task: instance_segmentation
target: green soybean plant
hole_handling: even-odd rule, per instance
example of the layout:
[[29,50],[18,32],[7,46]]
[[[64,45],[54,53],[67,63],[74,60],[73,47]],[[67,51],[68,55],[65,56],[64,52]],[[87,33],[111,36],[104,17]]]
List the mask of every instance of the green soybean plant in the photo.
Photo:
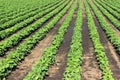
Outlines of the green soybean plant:
[[82,47],[82,0],[80,0],[79,5],[78,11],[77,14],[77,18],[75,24],[74,30],[72,38],[72,43],[71,41],[70,49],[68,55],[67,64],[64,74],[63,80],[81,80],[81,74],[82,70],[81,72],[82,58],[82,50],[83,52]]
[[69,13],[59,29],[58,33],[55,35],[52,43],[49,47],[45,49],[44,53],[40,60],[39,60],[28,74],[24,79],[25,80],[30,80],[28,79],[35,80],[43,80],[44,76],[49,73],[48,72],[48,70],[51,63],[52,65],[55,61],[55,56],[59,47],[63,40],[64,34],[66,33],[67,29],[69,26],[69,24],[72,19],[73,14],[76,8],[76,4],[75,2],[71,9],[70,13]]
[[102,45],[100,41],[99,35],[94,22],[93,17],[91,13],[90,8],[87,2],[86,1],[86,0],[85,1],[86,13],[88,22],[88,26],[90,33],[90,37],[92,40],[94,46],[96,57],[98,61],[98,63],[100,67],[100,68],[102,71],[102,80],[114,80],[113,75],[112,77],[112,72],[110,68],[109,61],[105,53],[104,47]]
[[13,51],[12,51],[8,54],[6,58],[2,59],[0,62],[0,66],[3,66],[1,67],[0,68],[0,78],[1,80],[6,78],[4,77],[6,76],[11,72],[13,68],[17,66],[17,65],[21,60],[25,58],[26,54],[27,56],[29,52],[30,54],[30,51],[40,40],[44,38],[48,31],[50,31],[58,21],[66,12],[69,8],[72,3],[72,1],[70,1],[70,3],[57,15],[49,22],[51,23],[49,23],[44,27],[40,29],[36,32],[35,33],[35,34],[28,38],[21,44]]

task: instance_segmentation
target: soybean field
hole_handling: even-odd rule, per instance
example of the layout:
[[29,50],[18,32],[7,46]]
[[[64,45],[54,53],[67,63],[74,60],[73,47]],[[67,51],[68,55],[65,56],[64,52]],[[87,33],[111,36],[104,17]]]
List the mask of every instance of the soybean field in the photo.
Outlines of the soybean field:
[[0,80],[120,80],[120,0],[0,0]]

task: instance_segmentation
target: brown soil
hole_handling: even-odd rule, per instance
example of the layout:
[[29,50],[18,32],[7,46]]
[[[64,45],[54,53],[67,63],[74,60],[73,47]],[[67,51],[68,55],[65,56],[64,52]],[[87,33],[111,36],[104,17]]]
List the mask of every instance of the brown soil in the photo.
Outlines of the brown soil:
[[84,7],[83,9],[84,13],[83,14],[83,22],[82,35],[82,39],[83,43],[82,41],[83,51],[83,58],[82,71],[82,75],[81,80],[100,80],[101,78],[101,70],[100,70],[98,65],[97,62],[96,58],[94,54],[94,49],[93,44],[90,38],[89,33],[87,22],[86,14],[85,9]]
[[120,36],[120,32],[112,23],[103,13],[94,2],[94,0],[92,0],[96,7],[101,13],[102,15],[109,24],[114,31],[115,29],[115,31],[119,38]]
[[33,49],[29,55],[25,57],[24,61],[23,61],[20,63],[18,65],[14,71],[12,71],[10,75],[6,77],[6,80],[22,80],[27,74],[31,69],[35,62],[39,60],[43,53],[45,48],[49,47],[52,41],[53,37],[57,32],[61,24],[64,20],[66,16],[66,14],[65,14],[54,27],[46,36],[43,40],[39,42],[35,48]]
[[115,79],[116,80],[120,79],[120,58],[118,54],[116,53],[114,48],[110,42],[108,41],[107,37],[101,27],[98,21],[93,12],[92,12],[94,19],[95,24],[97,27],[100,37],[101,42],[105,49],[105,52],[107,56],[109,61],[110,67],[113,73],[113,76]]
[[57,52],[55,64],[50,66],[48,73],[49,71],[49,75],[45,77],[45,79],[43,80],[62,80],[64,71],[65,71],[65,69],[67,62],[67,56],[70,48],[70,44],[73,32],[73,27],[74,29],[75,23],[74,25],[77,16],[76,12],[77,13],[78,8],[77,7],[74,13],[72,21],[71,20],[70,25],[68,29],[66,34],[64,35],[64,39],[60,47],[59,48],[58,52]]

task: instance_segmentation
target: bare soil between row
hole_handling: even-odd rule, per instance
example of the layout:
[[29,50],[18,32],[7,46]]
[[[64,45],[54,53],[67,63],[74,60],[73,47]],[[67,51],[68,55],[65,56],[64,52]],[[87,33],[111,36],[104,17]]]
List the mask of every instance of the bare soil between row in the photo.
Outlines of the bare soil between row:
[[83,19],[82,34],[82,39],[83,53],[83,57],[82,72],[82,79],[80,80],[100,80],[101,78],[102,73],[101,75],[101,70],[100,70],[98,65],[97,62],[96,57],[94,51],[94,47],[92,42],[90,38],[89,31],[88,27],[86,14],[85,7],[83,7],[83,12],[84,10],[83,15]]

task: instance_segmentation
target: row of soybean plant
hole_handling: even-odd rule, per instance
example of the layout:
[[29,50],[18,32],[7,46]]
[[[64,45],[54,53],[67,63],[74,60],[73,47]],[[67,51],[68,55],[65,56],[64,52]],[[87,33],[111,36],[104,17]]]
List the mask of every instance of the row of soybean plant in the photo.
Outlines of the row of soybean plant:
[[112,73],[110,69],[109,61],[105,53],[105,51],[103,45],[101,44],[99,35],[96,27],[94,21],[92,14],[90,10],[90,7],[86,1],[86,0],[85,1],[86,13],[88,22],[88,26],[90,33],[90,37],[92,40],[94,46],[96,58],[97,58],[98,62],[99,65],[101,70],[102,70],[102,80],[114,80],[113,75],[112,77]]
[[[3,39],[7,37],[10,35],[18,31],[18,30],[20,30],[30,25],[32,23],[39,19],[39,18],[42,18],[44,15],[48,14],[50,12],[59,6],[63,3],[63,1],[59,3],[59,1],[52,4],[51,5],[43,8],[42,8],[40,12],[33,16],[32,16],[22,21],[22,22],[16,24],[13,26],[7,29],[0,31],[0,39]],[[45,9],[44,11],[43,9]],[[59,3],[59,4],[58,3]],[[43,11],[42,10],[43,10]]]
[[120,4],[119,0],[112,1],[110,0],[105,0],[105,2],[106,2],[113,6],[117,8],[120,8],[119,4]]
[[[120,14],[119,13],[108,6],[102,1],[94,0],[103,7],[111,14],[116,18],[119,20],[120,20]],[[102,3],[103,3],[103,4],[102,5]]]
[[[49,5],[45,7],[43,6],[42,8],[36,9],[35,10],[32,10],[30,12],[26,12],[26,14],[19,15],[17,17],[15,17],[16,15],[14,15],[12,16],[13,18],[10,17],[6,22],[6,18],[5,18],[5,21],[3,20],[5,23],[1,23],[0,30],[3,30],[12,26],[14,26],[15,24],[17,24],[47,9],[49,9],[52,6],[56,5],[56,4]],[[22,12],[23,13],[23,12]],[[7,18],[8,18],[8,17]],[[15,17],[15,18],[14,18]]]
[[102,28],[105,32],[107,36],[110,41],[114,46],[118,54],[120,54],[120,38],[116,33],[115,31],[106,20],[103,16],[102,14],[93,3],[89,1],[89,3],[91,7],[95,14],[95,15],[100,23]]
[[81,72],[82,58],[82,15],[83,11],[82,13],[82,8],[83,4],[82,6],[82,0],[79,1],[79,6],[77,14],[77,16],[76,20],[73,34],[71,43],[70,48],[68,55],[67,64],[64,74],[63,80],[81,80],[81,76],[80,75],[82,71]]
[[[1,2],[1,5],[2,7],[0,7],[0,9],[3,9],[4,11],[0,11],[0,20],[4,18],[10,17],[20,13],[19,14],[23,12],[26,12],[26,9],[28,12],[29,10],[34,10],[40,7],[40,8],[44,6],[46,6],[53,3],[54,2],[54,0],[51,1],[51,0],[42,1],[42,0],[41,1],[29,1],[28,3],[27,0],[25,0],[25,2],[22,2],[21,4],[19,0],[14,1],[14,2],[12,1],[13,3],[10,2],[10,0],[9,1],[6,1],[6,4],[7,2],[10,2],[10,4],[5,6],[4,3],[2,3],[2,2],[5,2],[3,1]],[[18,2],[18,4],[20,3],[20,5],[16,5],[17,4],[16,1]],[[7,10],[4,9],[7,8]],[[13,6],[14,8],[12,9]],[[15,3],[14,5],[13,3]],[[30,3],[32,3],[31,5]],[[12,6],[12,7],[9,6]],[[4,7],[4,8],[1,8]],[[29,3],[29,2],[31,2]],[[48,2],[46,3],[46,2]],[[43,4],[41,5],[41,4]],[[7,8],[7,7],[9,7]],[[16,7],[15,7],[16,6]],[[9,9],[8,9],[9,8]]]
[[118,20],[112,15],[102,6],[95,1],[94,1],[97,6],[102,13],[115,25],[115,27],[119,29],[120,31],[120,25],[119,20]]
[[21,40],[25,38],[31,34],[32,33],[33,35],[33,31],[34,32],[38,29],[40,29],[43,24],[48,20],[60,12],[69,2],[69,0],[66,1],[66,2],[57,8],[54,9],[53,7],[54,10],[51,10],[51,12],[44,16],[41,16],[43,17],[39,19],[34,23],[25,28],[24,28],[16,34],[14,34],[8,38],[4,40],[4,41],[0,43],[0,55],[4,55],[5,51],[7,51],[7,49],[11,48],[18,44],[20,41],[21,43]]
[[101,1],[109,7],[113,9],[114,11],[115,9],[115,13],[116,12],[120,13],[120,12],[119,8],[115,6],[110,4],[109,2],[102,0]]
[[[17,65],[21,60],[25,58],[26,55],[30,53],[30,51],[40,40],[44,38],[47,33],[51,30],[58,21],[66,12],[68,10],[72,3],[72,1],[70,1],[70,3],[60,11],[59,8],[56,9],[54,13],[59,11],[58,15],[54,16],[54,18],[48,23],[43,27],[36,32],[28,38],[22,43],[17,47],[16,48],[15,50],[10,52],[7,56],[7,57],[1,60],[0,63],[0,67],[1,65],[0,70],[0,79],[5,79],[5,75],[6,76],[11,72],[13,68],[17,66]],[[53,15],[53,13],[52,11],[51,15],[48,16],[51,16]],[[39,26],[38,24],[35,26]],[[63,6],[65,5],[60,5]],[[66,4],[65,2],[64,4]]]
[[[0,19],[0,23],[2,23],[2,24],[10,20],[14,19],[18,17],[23,16],[31,12],[38,10],[39,8],[43,8],[49,5],[50,4],[44,4],[41,6],[35,7],[28,9],[23,9],[25,10],[18,12],[20,11],[15,11],[18,13],[14,14],[11,12],[12,13],[8,13],[8,15],[4,16],[2,15],[3,18]],[[52,3],[51,2],[51,4],[52,4]]]
[[73,3],[75,4],[73,4],[71,9],[66,18],[60,27],[57,34],[55,35],[52,43],[48,48],[46,48],[44,52],[42,57],[41,58],[35,65],[32,69],[24,79],[25,80],[43,80],[44,76],[48,73],[48,71],[50,64],[54,64],[55,60],[55,56],[58,50],[58,49],[64,38],[63,38],[65,33],[66,33],[67,30],[69,26],[70,21],[71,22],[73,14],[76,8],[76,2]]

